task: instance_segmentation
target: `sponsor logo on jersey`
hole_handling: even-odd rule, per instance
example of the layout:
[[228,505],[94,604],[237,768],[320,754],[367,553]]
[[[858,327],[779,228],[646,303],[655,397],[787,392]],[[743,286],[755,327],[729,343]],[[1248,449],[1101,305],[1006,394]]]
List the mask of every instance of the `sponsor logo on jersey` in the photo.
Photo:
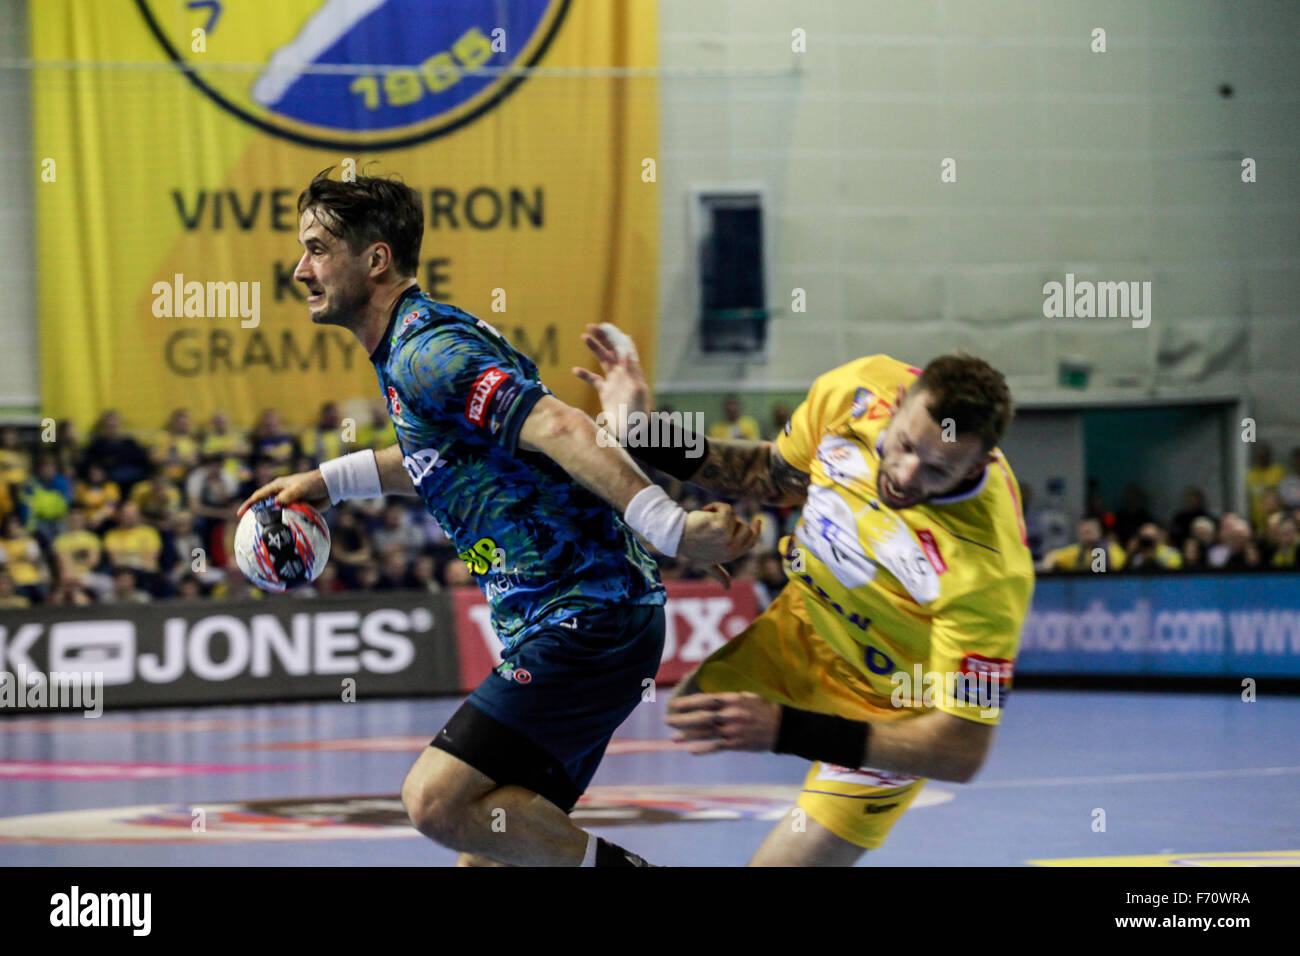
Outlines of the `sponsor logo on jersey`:
[[831,435],[823,439],[818,446],[816,454],[827,477],[839,485],[851,486],[857,481],[871,481],[871,470],[860,445],[852,439]]
[[861,526],[862,537],[870,539],[875,559],[889,571],[908,592],[911,598],[919,604],[927,604],[939,598],[940,588],[937,572],[902,519],[892,512],[880,508],[872,501],[873,509],[864,509]]
[[475,542],[471,547],[460,552],[459,556],[466,564],[472,573],[479,575],[487,574],[492,569],[505,570],[502,564],[504,553],[498,546],[494,539],[488,537],[484,537]]
[[387,394],[390,416],[394,421],[403,422],[402,415],[403,408],[397,392],[394,387],[390,386],[387,389]]
[[499,387],[508,379],[508,374],[494,366],[481,373],[471,388],[465,411],[467,420],[477,426],[482,427],[486,420],[489,402]]
[[921,529],[917,534],[924,552],[937,573],[942,574],[946,572],[948,568],[941,554],[933,533],[927,529]]
[[426,448],[404,457],[403,464],[411,478],[413,484],[418,487],[434,470],[446,467],[448,463],[437,448]]
[[496,390],[489,403],[488,428],[492,434],[497,434],[504,425],[506,416],[513,407],[517,398],[528,386],[524,383],[514,378],[509,378]]
[[517,667],[513,662],[503,662],[494,670],[499,676],[508,681],[512,681],[522,684],[527,684],[531,682],[532,676],[530,672],[526,669]]
[[854,395],[851,413],[851,417],[855,419],[859,418],[867,412],[872,400],[872,395],[871,391],[865,388],[858,388]]
[[798,534],[799,542],[831,571],[837,581],[845,588],[852,589],[870,583],[876,576],[876,564],[866,554],[857,529],[855,516],[849,504],[832,489],[812,484],[809,489]]
[[992,658],[976,654],[968,654],[963,657],[957,672],[957,678],[953,695],[956,700],[967,703],[979,703],[983,706],[984,702],[967,699],[972,695],[977,695],[982,691],[988,701],[992,701],[992,708],[999,708],[1008,698],[1013,671],[1013,660]]

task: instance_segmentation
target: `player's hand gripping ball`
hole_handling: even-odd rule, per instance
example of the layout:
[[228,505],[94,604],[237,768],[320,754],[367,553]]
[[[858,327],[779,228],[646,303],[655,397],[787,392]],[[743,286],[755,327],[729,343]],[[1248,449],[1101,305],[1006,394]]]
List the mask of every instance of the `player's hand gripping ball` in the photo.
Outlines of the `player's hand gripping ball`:
[[282,592],[303,586],[318,577],[327,563],[330,546],[329,529],[322,515],[310,505],[300,502],[281,507],[272,498],[259,501],[245,512],[236,531],[234,546],[236,562],[243,573],[262,590]]

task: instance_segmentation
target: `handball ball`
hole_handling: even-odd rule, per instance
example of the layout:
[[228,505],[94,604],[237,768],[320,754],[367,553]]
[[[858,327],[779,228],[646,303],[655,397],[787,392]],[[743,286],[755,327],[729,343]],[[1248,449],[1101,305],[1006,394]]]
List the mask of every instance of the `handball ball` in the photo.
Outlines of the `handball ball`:
[[255,503],[243,516],[235,534],[234,549],[237,564],[246,577],[264,591],[281,592],[301,587],[318,577],[327,563],[330,545],[329,529],[323,517],[315,508],[300,502],[281,507],[270,498]]

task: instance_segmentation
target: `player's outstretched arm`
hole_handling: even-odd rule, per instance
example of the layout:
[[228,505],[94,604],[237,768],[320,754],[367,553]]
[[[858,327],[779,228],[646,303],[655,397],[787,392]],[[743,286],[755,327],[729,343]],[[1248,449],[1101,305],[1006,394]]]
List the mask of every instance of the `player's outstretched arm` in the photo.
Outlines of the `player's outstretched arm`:
[[[791,466],[782,458],[773,442],[709,439],[702,435],[681,436],[672,448],[629,449],[641,462],[725,496],[781,506],[802,504],[806,498],[809,476]],[[603,376],[579,367],[572,371],[598,391],[605,419],[621,441],[629,413],[648,414],[653,404],[653,395],[639,363],[633,340],[610,323],[589,326],[582,338],[601,366]],[[686,452],[698,449],[702,443],[705,450],[702,457],[690,457]]]
[[801,505],[806,499],[810,476],[788,464],[780,454],[774,442],[718,439],[710,439],[703,463],[690,480],[707,489],[723,495],[779,506]]
[[599,442],[597,435],[597,426],[586,414],[550,395],[545,395],[535,404],[520,428],[518,442],[519,449],[546,454],[582,485],[623,513],[633,498],[651,483],[623,449],[614,444]]
[[730,750],[787,753],[848,767],[869,767],[876,770],[961,783],[969,782],[983,764],[994,736],[994,727],[937,710],[915,719],[886,722],[860,722],[781,706],[753,693],[692,694],[669,701],[668,725],[678,731],[674,738],[688,743],[692,753],[701,754]]
[[549,395],[542,397],[530,411],[519,432],[518,446],[523,450],[544,453],[564,469],[573,479],[618,510],[630,527],[665,555],[682,557],[703,565],[727,563],[748,551],[757,540],[762,520],[757,518],[752,525],[736,517],[728,505],[715,503],[689,513],[672,503],[663,491],[652,483],[619,445],[598,440],[598,426],[584,413]]

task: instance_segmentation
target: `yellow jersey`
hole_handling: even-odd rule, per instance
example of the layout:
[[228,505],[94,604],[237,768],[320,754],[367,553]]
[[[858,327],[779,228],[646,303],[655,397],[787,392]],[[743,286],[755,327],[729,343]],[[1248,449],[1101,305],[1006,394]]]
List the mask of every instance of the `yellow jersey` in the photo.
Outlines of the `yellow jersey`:
[[24,536],[22,537],[0,539],[0,569],[7,569],[15,585],[20,587],[37,585],[45,581],[46,575],[39,545],[35,538]]
[[976,484],[951,496],[894,511],[878,495],[879,446],[894,410],[898,387],[910,387],[920,370],[882,354],[856,360],[819,377],[777,440],[778,451],[789,464],[810,475],[808,497],[797,527],[781,544],[791,585],[800,589],[815,632],[861,674],[877,707],[933,707],[976,722],[996,724],[1011,681],[1012,667],[1033,590],[1034,574],[1015,476],[999,450]]
[[74,494],[74,503],[87,510],[87,517],[91,524],[97,524],[111,517],[121,499],[120,487],[114,481],[107,481],[100,485],[93,486],[85,482],[77,482]]
[[6,482],[16,486],[24,483],[30,478],[32,461],[30,453],[23,450],[0,449],[0,482]]
[[102,545],[99,535],[85,529],[78,531],[67,531],[55,537],[52,543],[52,549],[67,570],[74,576],[79,579],[98,565],[102,554]]
[[188,472],[199,462],[200,443],[194,438],[187,435],[177,435],[164,431],[153,436],[149,441],[149,448],[153,462],[164,469],[169,478],[175,481],[182,481]]
[[118,528],[108,531],[103,538],[104,549],[109,552],[113,565],[149,572],[158,571],[158,561],[162,548],[162,540],[158,531],[152,526],[142,524],[130,529]]

